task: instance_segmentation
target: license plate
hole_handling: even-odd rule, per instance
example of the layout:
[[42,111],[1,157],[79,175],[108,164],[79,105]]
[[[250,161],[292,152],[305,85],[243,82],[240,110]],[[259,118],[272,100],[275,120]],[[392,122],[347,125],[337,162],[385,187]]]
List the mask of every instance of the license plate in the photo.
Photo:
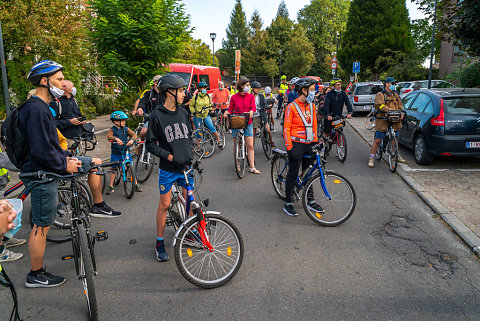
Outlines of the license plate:
[[480,148],[480,142],[466,142],[466,148]]
[[365,104],[364,109],[371,109],[371,106],[370,105],[366,105]]

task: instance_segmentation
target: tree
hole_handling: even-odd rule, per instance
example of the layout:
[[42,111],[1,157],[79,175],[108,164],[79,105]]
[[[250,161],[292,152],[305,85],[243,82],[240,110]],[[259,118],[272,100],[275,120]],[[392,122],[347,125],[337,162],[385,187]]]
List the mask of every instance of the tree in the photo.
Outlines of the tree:
[[[411,30],[412,38],[415,44],[415,51],[418,59],[421,63],[430,56],[431,48],[431,41],[432,35],[433,25],[429,24],[428,18],[424,18],[411,21]],[[435,41],[435,54],[439,54],[440,50],[441,40],[437,30]]]
[[164,68],[175,56],[181,45],[187,39],[191,32],[189,25],[189,16],[185,13],[183,4],[177,0],[92,0],[92,7],[95,13],[92,20],[91,40],[107,74],[120,76],[131,84],[140,86],[146,79],[150,79],[153,75],[163,72]]
[[289,13],[284,0],[282,0],[279,5],[278,10],[277,8],[277,13],[276,17],[282,17],[284,19],[289,19]]
[[[314,48],[306,35],[305,29],[299,24],[295,24],[292,33],[293,36],[287,41],[284,64],[282,64],[282,71],[290,77],[307,75],[312,66],[315,61]],[[300,47],[302,51],[299,51]]]
[[[174,62],[209,66],[212,65],[212,54],[209,46],[203,42],[199,39],[195,39],[189,36],[181,45],[180,49],[177,51],[176,56],[171,60]],[[215,58],[217,67],[218,65],[218,60],[219,59]]]
[[283,75],[284,72],[283,67],[285,60],[284,54],[287,50],[287,44],[292,36],[293,27],[294,23],[289,18],[285,18],[281,15],[277,15],[276,17],[266,29],[268,36],[267,45],[271,53],[268,57],[275,59],[276,63],[280,68],[280,56],[278,50],[282,50],[282,66],[281,71]]
[[373,73],[373,77],[378,77],[378,70],[375,69],[375,61],[383,54],[385,49],[407,53],[411,52],[413,48],[413,43],[410,32],[410,25],[405,0],[372,0],[368,1],[360,0],[353,0],[350,6],[346,28],[338,55],[339,61],[342,67],[348,70],[352,65],[354,61],[360,61],[362,65],[361,75],[365,75],[369,72]]

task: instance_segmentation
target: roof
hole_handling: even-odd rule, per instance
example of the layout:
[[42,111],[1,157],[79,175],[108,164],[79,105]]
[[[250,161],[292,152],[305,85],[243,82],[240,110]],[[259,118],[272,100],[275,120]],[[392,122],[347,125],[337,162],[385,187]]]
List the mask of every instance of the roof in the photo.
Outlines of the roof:
[[415,92],[420,92],[424,91],[427,92],[429,91],[439,96],[443,97],[454,96],[475,95],[480,95],[480,88],[432,88],[430,89],[422,89]]
[[383,83],[380,81],[372,81],[370,82],[358,82],[357,85],[358,86],[376,85],[382,85],[383,87]]

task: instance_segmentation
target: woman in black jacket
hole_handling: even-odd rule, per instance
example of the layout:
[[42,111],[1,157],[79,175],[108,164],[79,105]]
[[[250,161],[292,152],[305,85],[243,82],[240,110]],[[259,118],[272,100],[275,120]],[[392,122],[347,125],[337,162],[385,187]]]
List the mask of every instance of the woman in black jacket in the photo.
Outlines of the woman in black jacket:
[[276,147],[273,141],[271,132],[269,126],[267,122],[266,105],[266,101],[264,96],[258,93],[261,87],[260,83],[255,81],[251,83],[252,93],[255,98],[256,107],[256,111],[253,118],[253,125],[254,137],[256,136],[257,130],[261,128],[260,123],[261,125],[261,120],[266,128],[269,135],[269,138],[273,147]]

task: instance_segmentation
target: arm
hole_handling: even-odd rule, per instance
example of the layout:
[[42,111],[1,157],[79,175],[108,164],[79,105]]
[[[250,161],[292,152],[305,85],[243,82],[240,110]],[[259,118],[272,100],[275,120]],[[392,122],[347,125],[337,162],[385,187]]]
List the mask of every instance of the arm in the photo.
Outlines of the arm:
[[195,107],[196,103],[196,98],[195,100],[192,96],[192,100],[191,98],[189,105],[189,109],[191,114],[192,114],[193,116],[196,111],[195,109],[196,105]]
[[324,107],[323,109],[325,113],[325,116],[329,116],[331,114],[330,103],[330,95],[327,94],[325,97]]
[[293,119],[293,111],[292,104],[288,104],[286,110],[284,120],[284,130],[283,134],[285,141],[285,145],[287,149],[287,150],[291,150],[293,146],[290,133]]
[[137,136],[135,132],[129,128],[128,127],[127,134],[129,138],[130,136],[130,139],[127,145],[129,144],[129,146],[132,145],[137,138]]
[[348,114],[350,114],[350,116],[353,112],[353,108],[351,103],[349,99],[348,100],[348,96],[344,91],[344,101],[347,106]]
[[148,129],[146,137],[146,147],[147,151],[157,156],[162,160],[172,161],[173,155],[168,151],[159,146],[158,143],[162,137],[159,137],[160,133],[161,127],[157,119],[153,114],[150,118]]
[[384,94],[381,92],[378,93],[377,93],[375,98],[374,103],[376,111],[385,112],[389,109],[385,105],[385,104]]

